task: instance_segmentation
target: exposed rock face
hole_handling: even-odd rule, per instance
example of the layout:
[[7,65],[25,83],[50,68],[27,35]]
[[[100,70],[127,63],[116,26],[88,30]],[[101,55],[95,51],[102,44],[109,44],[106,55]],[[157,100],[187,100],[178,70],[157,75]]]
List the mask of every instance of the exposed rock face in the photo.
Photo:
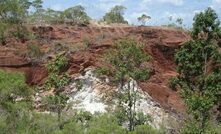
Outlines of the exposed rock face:
[[[108,84],[108,77],[103,80],[102,80],[94,76],[93,69],[89,68],[85,70],[85,75],[81,75],[77,77],[75,77],[73,81],[67,89],[68,94],[70,94],[70,98],[69,102],[74,104],[73,105],[73,109],[80,109],[88,111],[92,113],[99,112],[103,113],[104,112],[108,112],[108,110],[107,109],[111,107],[114,108],[116,100],[111,97],[111,92],[118,91],[119,91],[119,88],[115,86],[112,86]],[[173,124],[170,123],[173,122],[177,122],[175,114],[171,113],[169,113],[162,108],[160,104],[153,100],[153,99],[148,93],[143,91],[138,85],[135,81],[132,81],[135,86],[135,90],[137,90],[139,98],[136,104],[136,110],[143,113],[151,116],[153,121],[149,123],[154,127],[159,129],[161,124],[162,125],[166,125],[168,127]],[[107,101],[111,101],[113,103],[107,103]],[[80,86],[79,88],[79,84],[80,82]]]
[[[37,34],[41,34],[41,38],[27,41],[23,43],[15,39],[8,40],[6,46],[0,46],[0,68],[15,71],[19,71],[25,73],[28,83],[32,85],[37,84],[42,84],[47,76],[47,72],[45,66],[50,56],[54,57],[59,49],[65,49],[69,54],[70,66],[68,73],[72,75],[83,72],[84,69],[90,66],[98,67],[104,64],[103,59],[103,55],[107,49],[111,48],[113,43],[118,39],[126,37],[134,39],[144,44],[145,51],[152,56],[152,59],[147,66],[152,69],[154,73],[149,80],[138,84],[141,89],[146,92],[165,109],[169,110],[174,109],[178,112],[185,112],[185,108],[183,104],[182,100],[179,96],[179,92],[172,91],[168,86],[168,78],[178,75],[175,70],[176,67],[173,61],[174,50],[183,43],[189,39],[189,36],[185,32],[162,27],[131,27],[133,26],[125,27],[98,27],[94,26],[86,27],[68,26],[70,27],[60,26],[46,26],[48,27],[29,28],[33,33],[33,31]],[[28,44],[37,44],[41,50],[45,53],[43,62],[36,65],[31,64],[27,59],[26,54],[28,50],[27,48]],[[60,44],[60,47],[59,47],[55,44]]]

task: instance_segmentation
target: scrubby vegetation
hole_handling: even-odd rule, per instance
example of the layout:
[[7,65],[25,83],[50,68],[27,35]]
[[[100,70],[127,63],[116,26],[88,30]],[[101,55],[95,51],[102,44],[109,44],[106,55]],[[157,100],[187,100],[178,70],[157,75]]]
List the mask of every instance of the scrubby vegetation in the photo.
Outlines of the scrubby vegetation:
[[108,24],[113,23],[118,23],[127,24],[128,22],[124,19],[123,14],[124,16],[124,11],[126,8],[124,6],[118,5],[114,7],[107,13],[105,15],[103,18],[103,21],[107,22]]
[[[1,95],[0,106],[1,110],[0,115],[0,129],[2,134],[26,133],[31,134],[40,134],[38,133],[47,134],[96,134],[98,133],[105,134],[111,133],[116,134],[128,134],[128,131],[119,124],[117,117],[107,114],[98,114],[93,115],[87,112],[79,111],[72,111],[72,114],[70,114],[63,112],[62,117],[61,115],[62,109],[67,105],[66,101],[66,97],[61,93],[60,88],[55,88],[55,96],[48,96],[44,104],[51,113],[42,113],[33,111],[31,95],[32,95],[33,91],[29,86],[25,84],[25,79],[23,75],[19,73],[12,73],[1,70],[0,73],[0,89]],[[140,134],[140,132],[151,133],[158,133],[158,131],[153,129],[150,125],[143,125],[139,126],[140,122],[135,126],[135,131],[131,132],[131,134]],[[57,116],[53,113],[57,113]]]
[[148,20],[152,18],[151,17],[145,14],[142,14],[141,16],[137,18],[139,22],[143,25],[145,25]]
[[[119,119],[120,124],[125,122],[125,121],[129,122],[128,128],[132,132],[137,125],[142,125],[148,122],[148,119],[145,120],[145,114],[144,116],[143,113],[138,114],[135,109],[136,109],[136,104],[139,99],[139,97],[137,89],[135,89],[135,84],[133,80],[146,80],[150,77],[149,76],[148,68],[141,68],[141,64],[144,62],[148,61],[150,57],[142,51],[142,45],[137,43],[136,41],[128,39],[124,39],[119,41],[115,44],[115,49],[109,51],[107,57],[106,57],[108,62],[113,66],[114,72],[111,74],[116,74],[112,77],[114,78],[114,82],[119,83],[120,83],[120,91],[116,93],[116,96],[119,101],[118,104],[117,108],[116,115]],[[137,117],[142,117],[137,115],[143,115],[143,116],[144,121],[140,121]],[[122,87],[126,84],[126,89]]]
[[218,122],[211,121],[214,117],[211,113],[212,110],[219,102],[218,98],[221,96],[219,95],[221,88],[221,69],[220,65],[221,59],[221,55],[219,51],[219,47],[217,43],[217,39],[220,35],[221,31],[219,27],[220,23],[218,19],[217,14],[210,7],[206,10],[196,15],[194,19],[192,35],[192,39],[184,44],[177,52],[175,58],[177,65],[178,65],[177,70],[179,74],[179,85],[182,89],[182,95],[188,108],[188,112],[192,115],[189,118],[190,121],[182,131],[184,133],[204,134],[215,133],[220,133],[215,131],[213,129]]
[[[70,97],[66,90],[67,86],[71,83],[74,76],[69,76],[68,71],[72,58],[69,54],[79,51],[83,53],[99,47],[91,40],[89,35],[82,39],[80,45],[76,44],[74,47],[70,48],[63,42],[54,43],[54,49],[56,56],[47,57],[50,61],[46,62],[46,58],[43,65],[44,51],[41,50],[40,43],[35,39],[44,40],[44,34],[48,34],[44,31],[44,27],[54,30],[47,25],[65,25],[67,29],[71,26],[81,27],[85,27],[90,24],[91,18],[87,15],[85,7],[78,5],[67,9],[63,11],[57,11],[50,9],[43,9],[43,0],[0,0],[0,44],[4,47],[8,45],[8,42],[21,42],[25,46],[18,46],[27,48],[27,53],[23,56],[35,64],[24,64],[20,65],[26,71],[27,66],[34,66],[41,62],[43,67],[46,63],[47,72],[47,78],[35,88],[28,84],[24,74],[12,72],[4,70],[0,70],[0,133],[3,134],[167,134],[167,128],[161,130],[155,128],[150,124],[152,117],[145,113],[136,110],[140,98],[138,89],[135,89],[137,83],[146,82],[151,78],[152,72],[147,63],[151,60],[151,56],[145,50],[146,46],[139,42],[143,37],[156,32],[148,30],[146,34],[143,34],[136,40],[128,38],[119,39],[112,45],[103,46],[108,48],[101,57],[104,63],[94,71],[98,77],[104,76],[110,78],[110,86],[120,87],[118,91],[114,91],[112,98],[116,100],[116,104],[113,110],[112,109],[107,113],[96,113],[92,114],[86,111],[74,110],[69,102]],[[177,66],[177,76],[169,79],[165,78],[168,83],[168,87],[172,89],[170,92],[176,92],[180,91],[187,108],[188,115],[183,122],[185,123],[179,130],[175,130],[176,133],[187,134],[217,134],[221,133],[220,119],[221,107],[221,60],[220,45],[221,31],[219,17],[211,7],[195,15],[191,32],[191,39],[177,48],[174,59]],[[101,21],[107,24],[129,24],[124,17],[125,6],[117,5],[104,15]],[[169,24],[168,26],[184,30],[183,18],[177,18],[174,23]],[[40,107],[35,108],[35,96],[40,92],[49,93],[40,99]],[[151,17],[143,13],[137,20],[144,26]],[[82,91],[83,83],[75,79],[77,92]],[[75,64],[80,64],[79,72],[82,73],[81,66],[90,66],[82,60],[78,60]],[[101,33],[98,37],[97,41],[108,39],[108,35]],[[10,49],[9,53],[13,53],[15,49]],[[18,66],[13,66],[14,71]],[[97,51],[103,51],[103,47]],[[36,76],[26,76],[27,78]],[[30,26],[33,28],[31,33]],[[171,22],[173,18],[169,18]],[[71,33],[74,37],[75,33]],[[61,51],[65,52],[57,54]],[[158,83],[162,83],[160,79]],[[163,52],[166,53],[167,49]]]

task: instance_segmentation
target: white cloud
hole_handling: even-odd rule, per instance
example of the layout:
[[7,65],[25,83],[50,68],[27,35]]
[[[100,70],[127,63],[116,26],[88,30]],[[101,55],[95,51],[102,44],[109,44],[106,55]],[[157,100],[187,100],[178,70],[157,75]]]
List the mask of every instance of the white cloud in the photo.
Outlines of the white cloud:
[[193,13],[195,14],[197,14],[203,11],[201,10],[194,10]]
[[120,2],[120,3],[125,1],[127,0],[99,0],[99,2],[116,2],[114,3],[119,2]]
[[133,13],[125,16],[126,20],[131,24],[131,23],[138,24],[137,18],[141,16],[143,14],[150,15],[146,12],[133,12]]
[[189,12],[188,14],[182,13],[178,13],[164,12],[166,13],[162,16],[166,18],[167,18],[171,16],[175,19],[180,18],[185,18],[189,16],[190,14]]
[[180,6],[184,4],[184,0],[143,0],[140,5],[142,5],[155,4],[153,3],[160,4],[158,3],[163,4],[168,3],[176,6]]
[[221,5],[221,0],[213,0],[212,2],[212,6],[211,7],[221,8],[220,3]]
[[97,4],[93,6],[97,8],[98,8],[104,11],[105,12],[109,11],[110,9],[116,5],[123,5],[123,3],[127,0],[99,0],[99,3],[95,3]]
[[164,3],[169,3],[174,5],[179,6],[183,5],[184,1],[185,0],[158,0],[159,2]]
[[163,4],[167,4],[165,3],[169,4],[168,3],[175,6],[182,6],[184,4],[184,0],[142,0],[139,4],[138,6],[140,7],[136,10],[141,11],[145,11],[149,8],[147,7]]
[[214,0],[216,3],[221,4],[221,0]]
[[61,11],[65,9],[64,8],[61,4],[54,4],[56,5],[52,5],[50,8],[57,11]]
[[211,7],[216,10],[216,11],[220,17],[221,19],[221,5],[220,7],[221,3],[221,0],[213,0],[212,3],[213,4],[209,7]]

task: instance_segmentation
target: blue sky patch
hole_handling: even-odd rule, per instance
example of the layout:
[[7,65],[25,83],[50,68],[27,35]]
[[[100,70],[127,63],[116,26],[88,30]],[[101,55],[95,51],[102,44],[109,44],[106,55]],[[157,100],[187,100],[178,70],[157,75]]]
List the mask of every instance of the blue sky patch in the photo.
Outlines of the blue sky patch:
[[220,18],[221,18],[221,0],[43,0],[44,2],[44,7],[47,8],[51,8],[57,10],[64,10],[69,7],[71,7],[77,5],[81,5],[85,7],[88,14],[88,15],[94,19],[100,19],[106,12],[110,10],[110,8],[116,5],[122,5],[126,7],[127,9],[125,12],[124,16],[127,21],[131,24],[139,24],[136,19],[144,13],[151,16],[151,20],[146,24],[149,25],[164,25],[169,23],[169,18],[171,15],[174,21],[178,18],[180,17],[184,19],[184,24],[188,27],[190,27],[192,23],[192,20],[195,14],[207,8],[207,7],[211,7],[216,10],[216,11]]

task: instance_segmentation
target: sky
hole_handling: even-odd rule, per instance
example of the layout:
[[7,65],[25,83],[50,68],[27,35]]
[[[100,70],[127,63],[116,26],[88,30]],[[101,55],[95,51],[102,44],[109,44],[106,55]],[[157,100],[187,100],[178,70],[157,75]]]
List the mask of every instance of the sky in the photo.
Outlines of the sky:
[[92,18],[95,19],[101,19],[104,14],[110,10],[112,6],[118,5],[122,5],[126,7],[127,8],[125,11],[124,16],[127,21],[131,24],[135,24],[135,25],[139,24],[137,20],[137,18],[143,14],[147,14],[147,15],[151,16],[151,18],[147,23],[147,25],[164,25],[169,23],[169,17],[172,16],[174,22],[177,18],[183,18],[183,22],[186,27],[191,27],[194,15],[199,12],[204,10],[208,7],[212,7],[216,11],[219,16],[219,17],[221,21],[221,0],[44,0],[44,5],[43,3],[44,8],[51,8],[55,10],[64,10],[68,8],[73,6],[80,5],[84,6],[86,9],[87,14]]

